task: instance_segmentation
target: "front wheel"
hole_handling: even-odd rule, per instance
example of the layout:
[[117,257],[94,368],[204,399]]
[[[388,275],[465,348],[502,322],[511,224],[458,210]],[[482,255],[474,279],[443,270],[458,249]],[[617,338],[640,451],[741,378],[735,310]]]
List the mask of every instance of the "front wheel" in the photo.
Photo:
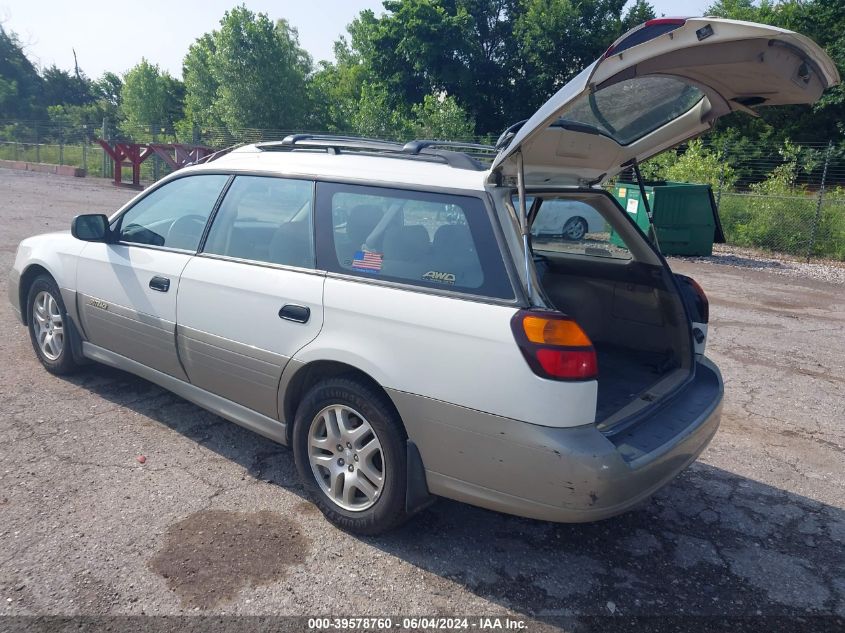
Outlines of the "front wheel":
[[348,378],[333,378],[317,384],[306,395],[296,413],[293,432],[293,447],[296,464],[302,481],[312,500],[328,519],[337,526],[354,533],[366,535],[378,534],[396,527],[406,519],[405,504],[407,461],[405,432],[400,419],[384,396],[362,382]]
[[42,275],[35,279],[29,290],[27,304],[30,338],[36,354],[40,361],[49,372],[59,375],[70,373],[78,369],[71,350],[71,327],[59,289],[55,282],[50,276]]

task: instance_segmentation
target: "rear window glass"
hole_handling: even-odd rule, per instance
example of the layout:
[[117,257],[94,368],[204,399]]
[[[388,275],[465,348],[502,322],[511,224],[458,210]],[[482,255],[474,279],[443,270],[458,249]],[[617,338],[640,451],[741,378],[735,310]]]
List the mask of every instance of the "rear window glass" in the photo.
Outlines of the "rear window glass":
[[468,292],[485,296],[510,299],[514,296],[485,206],[479,198],[329,183],[319,183],[318,191],[318,255],[327,260],[317,265],[337,272],[434,288]]
[[564,121],[586,125],[624,145],[634,142],[688,111],[705,96],[698,88],[678,78],[663,76],[645,76],[624,80],[583,96],[573,102],[569,109],[560,117]]
[[531,226],[532,250],[539,253],[548,252],[606,258],[629,260],[633,258],[623,240],[612,229],[601,214],[589,204],[577,200],[555,199],[544,199]]

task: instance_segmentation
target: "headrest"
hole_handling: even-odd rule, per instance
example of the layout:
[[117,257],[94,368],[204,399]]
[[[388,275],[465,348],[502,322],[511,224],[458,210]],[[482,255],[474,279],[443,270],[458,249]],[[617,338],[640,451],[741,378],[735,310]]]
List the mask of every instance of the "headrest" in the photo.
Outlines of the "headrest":
[[394,259],[408,261],[414,261],[418,260],[428,253],[431,247],[428,231],[421,225],[411,225],[407,226],[395,226],[388,229],[385,234],[383,245],[384,259]]
[[448,255],[454,256],[469,255],[475,252],[474,244],[471,233],[467,225],[459,224],[448,224],[438,228],[435,234],[433,242],[434,251],[439,255],[443,256]]
[[374,205],[362,204],[352,208],[347,219],[346,232],[350,240],[355,243],[355,247],[359,247],[364,243],[383,216],[383,210],[378,206]]

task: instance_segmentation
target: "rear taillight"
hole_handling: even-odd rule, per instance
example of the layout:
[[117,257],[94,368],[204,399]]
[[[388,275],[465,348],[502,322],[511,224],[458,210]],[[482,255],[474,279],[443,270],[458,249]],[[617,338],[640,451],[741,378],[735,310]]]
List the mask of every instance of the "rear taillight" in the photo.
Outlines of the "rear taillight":
[[694,322],[705,323],[709,323],[709,301],[702,287],[692,278],[685,275],[676,274],[677,279],[685,286],[688,294],[693,300],[693,307],[697,314],[691,315]]
[[526,360],[534,373],[542,377],[557,380],[590,380],[596,378],[598,371],[596,354],[590,339],[577,323],[569,317],[556,312],[532,310],[521,310],[512,317],[511,325],[514,336]]

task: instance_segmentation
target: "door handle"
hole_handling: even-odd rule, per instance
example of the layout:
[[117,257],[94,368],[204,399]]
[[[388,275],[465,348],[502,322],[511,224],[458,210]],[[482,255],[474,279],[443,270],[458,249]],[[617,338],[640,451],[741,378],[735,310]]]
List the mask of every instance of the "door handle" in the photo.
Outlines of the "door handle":
[[170,285],[170,280],[167,278],[159,276],[154,276],[149,283],[149,287],[153,290],[161,292],[168,292]]
[[280,309],[279,313],[279,317],[286,320],[302,323],[306,323],[310,317],[310,307],[292,304],[287,304]]

